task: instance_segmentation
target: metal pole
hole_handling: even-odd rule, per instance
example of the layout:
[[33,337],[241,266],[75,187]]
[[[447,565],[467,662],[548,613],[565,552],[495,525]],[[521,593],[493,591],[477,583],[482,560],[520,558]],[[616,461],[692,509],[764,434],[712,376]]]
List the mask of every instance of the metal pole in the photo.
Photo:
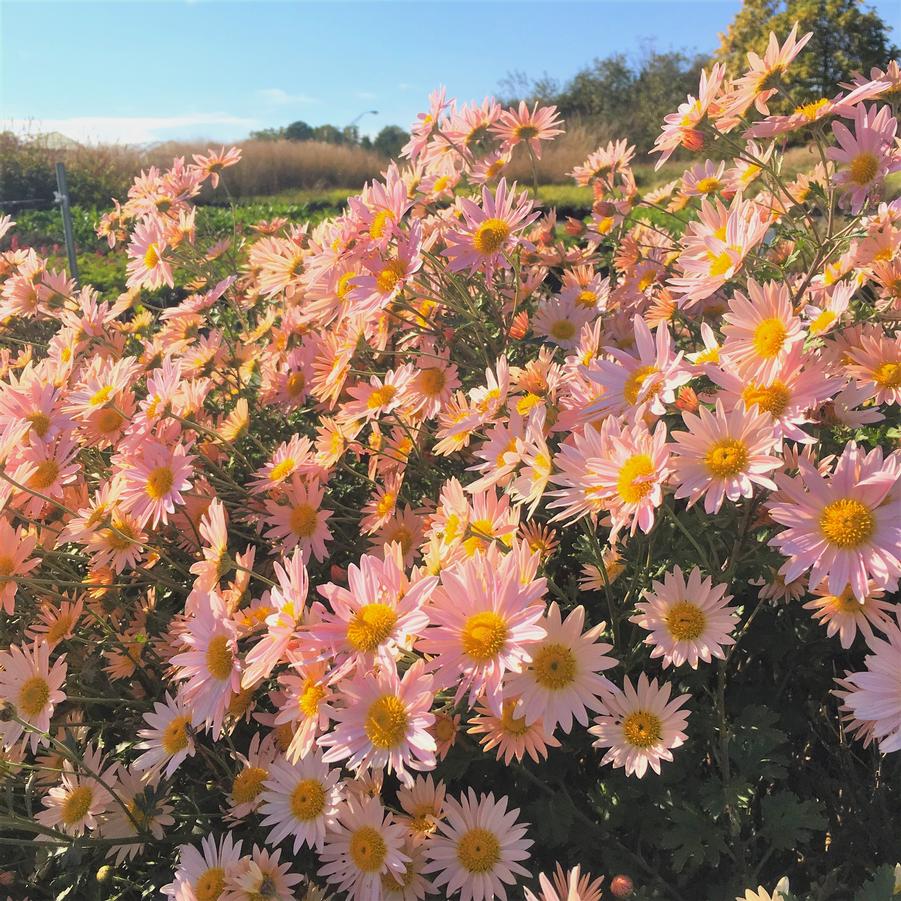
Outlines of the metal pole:
[[78,272],[70,207],[67,186],[65,168],[63,163],[59,162],[55,164],[58,189],[56,200],[59,204],[61,210],[68,262],[71,277],[77,282],[78,278]]

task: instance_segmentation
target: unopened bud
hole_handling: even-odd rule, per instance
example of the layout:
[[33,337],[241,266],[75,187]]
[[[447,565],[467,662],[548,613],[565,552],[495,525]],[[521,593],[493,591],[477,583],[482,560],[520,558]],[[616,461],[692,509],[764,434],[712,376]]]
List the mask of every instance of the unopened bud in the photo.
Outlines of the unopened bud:
[[98,883],[105,883],[113,876],[113,868],[109,865],[104,865],[99,868],[96,873],[95,878]]
[[610,890],[614,897],[621,898],[627,898],[633,894],[634,884],[630,877],[621,874],[614,877],[611,881],[610,886]]

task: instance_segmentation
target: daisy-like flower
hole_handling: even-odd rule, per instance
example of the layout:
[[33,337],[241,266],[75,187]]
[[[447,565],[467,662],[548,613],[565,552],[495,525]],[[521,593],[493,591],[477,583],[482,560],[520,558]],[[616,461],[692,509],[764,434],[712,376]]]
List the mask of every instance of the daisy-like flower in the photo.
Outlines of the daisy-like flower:
[[[39,733],[48,733],[55,706],[64,701],[66,696],[62,690],[67,670],[64,654],[50,665],[50,645],[45,642],[40,643],[36,641],[31,649],[13,644],[5,651],[0,652],[0,698],[5,699],[14,706],[17,717],[34,728],[25,733],[24,744],[30,746],[33,753],[40,745],[48,743],[48,739]],[[0,736],[2,747],[11,748],[19,741],[26,729],[13,719],[0,718]]]
[[497,759],[508,765],[514,758],[520,762],[526,753],[536,764],[547,757],[549,747],[559,747],[560,743],[549,732],[547,735],[541,718],[530,721],[517,708],[518,698],[509,698],[503,702],[501,716],[496,716],[486,707],[480,704],[475,708],[477,715],[469,720],[468,734],[484,736],[478,741],[486,753],[497,747]]
[[649,765],[659,775],[661,761],[673,761],[672,749],[680,747],[688,736],[683,732],[689,713],[681,707],[690,696],[686,693],[671,700],[671,684],[658,685],[657,679],[650,681],[643,672],[639,677],[637,689],[626,676],[623,690],[616,688],[606,694],[602,713],[588,731],[598,737],[594,747],[608,748],[602,760],[603,764],[612,763],[615,768],[624,767],[626,774],[643,777]]
[[174,514],[176,505],[185,504],[184,494],[192,487],[191,478],[193,471],[192,463],[194,459],[180,443],[171,448],[155,441],[148,441],[142,445],[138,455],[126,457],[122,462],[122,472],[124,483],[120,499],[123,509],[132,513],[142,526],[154,528],[158,525],[168,523],[170,514]]
[[598,311],[577,302],[574,298],[558,295],[545,301],[540,302],[532,319],[531,326],[534,334],[546,338],[567,350],[571,350],[577,346],[583,326],[595,319]]
[[200,154],[193,154],[193,159],[197,169],[209,178],[210,186],[215,190],[218,186],[221,172],[226,168],[237,164],[241,158],[241,149],[237,147],[231,147],[226,151],[223,146],[218,152],[208,148],[206,155]]
[[273,762],[261,796],[260,814],[264,817],[260,825],[272,827],[267,838],[269,844],[276,845],[286,837],[293,836],[293,853],[297,854],[305,842],[310,848],[321,851],[325,841],[326,831],[334,825],[343,794],[343,786],[339,781],[340,769],[331,769],[323,761],[321,752],[317,750],[292,764],[283,759]]
[[423,845],[412,836],[407,836],[402,850],[411,859],[406,864],[402,875],[396,876],[392,873],[383,874],[381,881],[382,889],[382,901],[420,901],[428,895],[433,895],[435,891],[435,885],[423,874],[427,862]]
[[213,835],[202,838],[200,851],[192,845],[179,846],[179,862],[175,872],[173,882],[160,888],[162,893],[175,901],[221,901],[227,885],[243,866],[241,854],[242,842],[234,839],[231,832],[226,832],[217,843]]
[[817,586],[826,578],[830,592],[840,594],[848,584],[858,599],[864,599],[871,587],[894,590],[901,575],[901,501],[896,492],[901,469],[901,452],[896,451],[884,459],[881,448],[875,448],[867,455],[852,441],[845,448],[832,475],[826,478],[802,459],[798,477],[776,476],[782,497],[770,506],[770,516],[785,528],[769,541],[788,559],[779,571],[788,582],[810,569],[809,582]]
[[868,642],[874,638],[873,627],[884,629],[887,623],[891,622],[889,615],[897,606],[883,599],[884,592],[880,589],[872,588],[862,600],[857,599],[849,585],[839,594],[832,594],[826,585],[822,585],[814,590],[815,597],[803,605],[805,609],[812,609],[814,619],[827,626],[827,638],[839,634],[841,646],[846,649],[850,648],[859,629]]
[[276,727],[293,728],[293,734],[285,750],[286,758],[294,762],[311,751],[318,737],[327,730],[334,712],[330,702],[332,696],[329,686],[331,676],[327,671],[326,663],[321,661],[310,665],[300,665],[289,650],[289,658],[294,664],[295,673],[280,675],[279,681],[285,693],[284,701],[274,720]]
[[552,882],[545,874],[539,874],[540,895],[535,895],[530,889],[526,888],[525,893],[525,901],[600,901],[604,876],[593,879],[590,874],[582,875],[580,865],[566,872],[558,862]]
[[440,586],[434,592],[428,609],[432,623],[416,646],[424,653],[435,655],[433,666],[438,674],[438,687],[456,685],[455,703],[469,691],[470,705],[484,692],[488,707],[496,714],[501,714],[503,677],[508,672],[519,672],[531,659],[531,647],[546,636],[546,629],[540,624],[544,608],[538,601],[546,590],[546,580],[542,578],[523,583],[511,560],[515,555],[509,554],[498,564],[498,559],[479,554],[462,561],[442,573]]
[[501,111],[498,122],[489,129],[503,139],[505,150],[522,143],[526,143],[537,158],[541,157],[541,141],[551,140],[564,131],[557,126],[562,125],[562,120],[558,118],[555,106],[539,107],[537,101],[531,111],[524,101],[520,101],[518,108]]
[[448,266],[451,271],[484,271],[489,278],[496,268],[510,268],[509,254],[518,246],[523,245],[524,239],[518,235],[540,216],[540,212],[532,210],[532,201],[524,194],[516,195],[516,184],[512,185],[508,192],[506,179],[501,178],[494,193],[488,187],[483,185],[481,206],[464,197],[460,200],[465,220],[462,229],[449,232],[446,237],[447,247],[441,254],[449,258]]
[[128,288],[141,287],[153,290],[160,288],[164,285],[174,286],[171,261],[164,256],[168,246],[161,224],[156,218],[148,217],[137,223],[127,250],[128,256],[127,272],[128,278],[126,284]]
[[[171,814],[173,807],[163,802],[163,796],[158,787],[159,779],[158,775],[148,780],[144,774],[137,774],[119,764],[116,769],[115,792],[122,804],[111,803],[106,820],[103,824],[103,837],[130,839],[137,837],[140,831],[158,840],[163,838],[165,829],[173,825],[175,821]],[[117,863],[121,864],[128,859],[139,856],[146,846],[143,842],[131,842],[110,846],[107,857],[114,856]]]
[[334,715],[337,725],[334,731],[320,739],[319,745],[331,749],[323,757],[326,763],[347,760],[346,766],[354,771],[387,769],[409,786],[413,778],[407,771],[434,769],[436,744],[428,730],[435,718],[430,712],[434,697],[432,676],[424,672],[424,661],[417,661],[400,679],[393,666],[384,666],[377,672],[359,673],[341,687],[344,706],[334,708]]
[[185,706],[181,695],[171,696],[166,692],[165,703],[154,702],[154,710],[144,714],[144,719],[150,728],[139,730],[137,734],[141,741],[134,747],[145,752],[132,765],[134,769],[152,773],[163,771],[166,777],[170,777],[184,760],[195,753],[195,746],[191,726],[191,713]]
[[534,842],[526,837],[527,825],[517,821],[519,809],[507,810],[507,798],[495,799],[493,793],[479,796],[471,789],[458,799],[447,799],[445,806],[445,821],[438,824],[438,832],[427,842],[426,851],[429,862],[426,873],[438,873],[434,883],[439,887],[445,886],[446,898],[459,893],[461,901],[489,901],[496,897],[507,899],[506,886],[516,885],[516,876],[527,877],[529,872],[520,864],[529,858],[528,850]]
[[17,584],[16,577],[26,575],[39,564],[40,559],[31,557],[37,542],[36,536],[27,534],[22,528],[14,529],[4,517],[0,516],[0,607],[11,616],[14,612]]
[[249,859],[242,861],[226,884],[225,890],[221,896],[221,901],[258,901],[263,898],[267,901],[295,901],[296,895],[293,888],[302,881],[302,877],[291,871],[291,862],[280,863],[281,848],[273,853],[254,845]]
[[546,735],[552,735],[558,724],[567,735],[571,731],[574,718],[585,727],[589,724],[586,710],[599,711],[602,705],[599,699],[612,684],[599,673],[616,665],[616,661],[607,655],[613,646],[597,640],[607,625],[603,622],[584,632],[585,608],[579,605],[563,620],[557,603],[553,601],[541,622],[546,632],[545,638],[531,648],[532,660],[521,673],[510,676],[504,690],[519,699],[517,711],[529,722],[542,719]]
[[327,834],[325,846],[319,856],[321,866],[317,873],[356,901],[382,901],[382,876],[392,875],[398,883],[403,877],[410,858],[403,850],[405,842],[405,830],[381,804],[377,798],[358,799],[349,795],[341,808],[334,829]]
[[304,482],[296,473],[292,478],[290,486],[284,493],[284,503],[271,499],[266,501],[267,520],[272,526],[265,534],[266,538],[280,541],[284,551],[288,552],[300,545],[305,563],[312,555],[318,561],[322,561],[326,554],[326,542],[333,538],[327,523],[333,512],[321,508],[325,488],[318,481]]
[[415,777],[412,785],[398,788],[398,801],[402,809],[410,818],[405,823],[414,837],[421,839],[433,833],[439,820],[443,818],[443,809],[446,793],[445,784],[441,781],[435,783],[431,775]]
[[266,464],[254,473],[254,478],[248,486],[252,494],[266,493],[280,485],[297,473],[301,475],[307,475],[319,470],[319,466],[313,463],[312,442],[306,436],[294,435],[275,450]]
[[213,592],[202,595],[197,601],[196,614],[187,624],[186,630],[180,640],[189,650],[175,655],[170,662],[176,669],[176,678],[186,683],[180,690],[186,704],[191,708],[193,726],[206,725],[212,729],[214,737],[219,735],[232,695],[239,693],[241,686],[241,665],[238,654],[237,630],[229,618],[223,600]]
[[42,799],[45,809],[35,814],[35,820],[45,826],[58,829],[72,836],[78,836],[98,829],[104,814],[113,801],[111,794],[105,786],[113,783],[114,768],[107,768],[99,750],[87,745],[82,753],[80,762],[76,765],[69,759],[64,760],[60,784],[49,790],[48,794]]
[[848,351],[850,362],[848,371],[861,389],[865,388],[875,404],[901,404],[901,338],[897,335],[886,335],[879,329],[876,334],[866,333],[861,335],[857,346],[851,346]]
[[664,668],[670,665],[679,666],[687,662],[694,670],[700,660],[709,663],[713,657],[725,659],[724,647],[736,643],[730,634],[737,616],[735,609],[728,606],[731,596],[725,594],[727,586],[723,584],[713,585],[711,577],[703,578],[696,565],[685,579],[678,564],[673,571],[665,574],[663,582],[653,581],[651,590],[645,594],[645,600],[636,604],[637,613],[630,620],[651,633],[644,642],[653,647],[651,658],[661,657]]
[[715,414],[702,406],[697,415],[683,411],[683,419],[689,430],[670,433],[675,442],[669,446],[672,464],[679,484],[675,498],[689,498],[689,507],[705,496],[704,507],[707,513],[719,512],[725,497],[734,503],[741,497],[751,498],[755,484],[775,491],[776,485],[766,474],[781,466],[782,461],[770,453],[775,447],[775,439],[769,414],[747,409],[741,403],[726,415],[721,401],[717,399]]
[[792,347],[804,338],[800,319],[794,314],[790,292],[785,284],[774,282],[761,283],[748,279],[748,297],[737,290],[729,302],[729,311],[723,317],[726,324],[723,329],[725,339],[720,354],[732,362],[743,376],[765,381],[775,378]]
[[745,891],[744,895],[736,898],[736,901],[785,901],[786,894],[789,890],[789,881],[787,877],[782,877],[776,885],[771,893],[762,886],[758,886],[756,891],[750,888]]
[[231,790],[228,795],[229,811],[226,817],[231,820],[240,820],[258,809],[261,802],[265,782],[269,779],[273,764],[279,756],[275,743],[267,740],[262,742],[261,733],[256,733],[251,740],[247,754],[235,753],[240,768],[232,781]]
[[61,642],[72,636],[83,611],[84,599],[80,597],[76,602],[68,601],[64,595],[58,606],[54,603],[48,601],[43,604],[40,613],[40,621],[32,625],[26,633],[29,638],[38,640],[42,643],[47,643],[51,651]]

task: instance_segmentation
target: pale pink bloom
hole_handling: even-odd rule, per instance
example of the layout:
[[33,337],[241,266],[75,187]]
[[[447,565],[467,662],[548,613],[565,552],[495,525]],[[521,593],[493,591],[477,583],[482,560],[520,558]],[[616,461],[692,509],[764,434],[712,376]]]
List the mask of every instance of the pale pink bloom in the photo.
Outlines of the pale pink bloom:
[[382,901],[382,880],[391,875],[396,881],[403,877],[410,858],[404,851],[405,830],[375,797],[359,800],[349,795],[338,814],[338,821],[333,830],[327,834],[325,847],[319,855],[321,865],[317,873],[340,892],[347,892],[351,901]]
[[483,185],[481,206],[466,198],[460,200],[464,218],[461,228],[449,232],[446,237],[447,246],[442,255],[448,257],[448,268],[453,272],[465,270],[484,272],[489,278],[497,267],[507,269],[511,267],[509,256],[518,247],[528,244],[519,234],[540,216],[540,212],[532,210],[532,202],[525,193],[517,195],[515,182],[508,191],[506,179],[501,178],[494,193]]
[[651,633],[643,642],[653,648],[651,658],[662,657],[663,667],[680,666],[687,663],[696,670],[699,660],[709,664],[713,657],[723,660],[726,656],[724,648],[736,642],[731,636],[738,614],[734,608],[728,605],[733,596],[725,594],[727,586],[723,584],[713,584],[711,577],[702,578],[697,565],[692,569],[686,580],[678,564],[673,571],[665,573],[663,582],[653,581],[651,590],[645,593],[645,600],[636,604],[637,614],[630,617],[630,621]]
[[562,120],[558,117],[555,105],[539,107],[537,101],[531,111],[524,101],[520,101],[518,108],[505,110],[500,113],[499,121],[491,127],[491,131],[503,139],[505,150],[526,142],[537,159],[541,158],[541,141],[551,140],[564,131],[557,126],[562,125]]
[[201,839],[201,850],[192,845],[180,845],[179,850],[179,860],[172,883],[162,886],[161,892],[173,901],[200,901],[205,897],[213,901],[220,901],[227,885],[243,866],[243,860],[241,856],[242,842],[233,838],[231,832],[226,832],[217,843],[213,835],[208,835]]
[[587,186],[595,179],[609,179],[619,171],[626,170],[635,154],[635,147],[628,144],[626,138],[615,141],[609,141],[606,146],[600,146],[588,156],[584,163],[575,167],[570,174],[577,184]]
[[433,882],[425,877],[424,870],[427,862],[423,843],[410,834],[404,841],[403,853],[411,859],[405,865],[404,872],[398,875],[386,874],[382,879],[382,901],[421,901],[428,896],[433,896],[436,890]]
[[346,760],[345,766],[354,771],[387,769],[388,774],[394,772],[404,784],[412,784],[413,778],[407,770],[429,770],[434,768],[436,743],[428,731],[435,718],[430,709],[434,700],[433,677],[424,671],[424,661],[417,661],[400,679],[393,666],[370,672],[359,672],[341,685],[342,706],[336,706],[333,716],[337,723],[334,731],[319,739],[319,746],[331,749],[322,758],[328,763]]
[[613,645],[597,640],[607,627],[604,621],[584,632],[585,609],[581,606],[575,607],[563,621],[557,602],[552,602],[542,622],[546,632],[545,638],[531,648],[532,660],[521,673],[510,676],[505,684],[505,694],[518,699],[517,714],[525,717],[526,721],[543,720],[545,734],[551,736],[558,725],[566,735],[571,731],[574,719],[584,726],[588,725],[587,710],[601,710],[600,697],[610,685],[610,681],[599,673],[616,665],[615,659],[607,655]]
[[60,501],[64,496],[66,487],[77,480],[82,468],[76,457],[79,448],[71,437],[63,435],[52,441],[46,441],[32,436],[29,446],[16,455],[17,465],[14,469],[12,458],[7,464],[12,471],[12,476],[15,481],[25,486],[26,490],[19,493],[14,505],[20,507],[25,516],[36,518],[46,509],[48,497],[51,501]]
[[525,888],[525,901],[600,901],[604,876],[593,879],[590,874],[582,875],[580,865],[566,872],[558,862],[555,870],[553,882],[543,873],[539,874],[540,895],[536,895],[529,889]]
[[[116,777],[112,783],[117,797],[122,801],[122,805],[115,802],[111,803],[102,830],[103,837],[130,839],[139,837],[138,828],[158,841],[162,841],[166,829],[174,825],[175,821],[171,815],[173,807],[164,801],[165,795],[159,789],[159,775],[149,778],[144,774],[137,774],[118,763],[115,768]],[[110,846],[106,857],[114,857],[117,865],[140,856],[147,846],[144,842],[131,841],[126,843]]]
[[293,888],[304,878],[290,870],[291,862],[280,863],[281,848],[273,853],[254,845],[249,860],[242,861],[232,874],[219,901],[257,901],[263,897],[268,901],[294,901],[297,897]]
[[407,144],[402,148],[401,154],[415,161],[422,153],[436,129],[438,128],[444,112],[449,106],[453,106],[454,102],[446,100],[446,88],[442,86],[428,96],[430,107],[428,113],[417,113],[417,121],[411,126],[411,137]]
[[341,417],[347,421],[362,419],[369,420],[379,418],[393,412],[405,403],[407,398],[406,391],[416,375],[416,371],[412,364],[405,364],[397,369],[387,371],[383,379],[378,376],[371,376],[369,383],[361,382],[348,388],[347,393],[353,400],[348,401],[342,406]]
[[296,473],[306,476],[319,473],[322,467],[313,460],[312,442],[306,436],[294,435],[287,441],[282,443],[273,453],[265,465],[256,471],[253,480],[248,484],[252,494],[267,493],[288,480]]
[[65,700],[66,694],[62,689],[66,676],[67,668],[64,654],[50,664],[50,644],[36,642],[31,649],[12,644],[4,651],[0,651],[0,697],[12,704],[18,717],[34,728],[27,730],[15,720],[0,719],[0,742],[3,748],[12,748],[24,736],[23,745],[29,745],[34,753],[40,745],[48,744],[48,738],[41,733],[48,733],[55,707]]
[[277,758],[281,759],[276,742],[271,739],[271,734],[264,740],[259,732],[252,737],[247,753],[233,752],[233,757],[239,768],[231,784],[231,788],[227,798],[229,809],[225,819],[232,821],[240,821],[258,809],[262,801],[262,797],[265,781],[269,779],[272,766]]
[[136,226],[128,247],[127,288],[139,287],[155,290],[167,284],[171,289],[174,285],[170,258],[164,256],[168,246],[164,232],[159,221],[151,216],[143,219]]
[[702,163],[697,163],[683,173],[681,191],[688,196],[704,196],[716,194],[720,194],[727,197],[734,193],[728,181],[724,178],[725,162],[721,161],[718,165],[710,160],[706,160]]
[[40,621],[34,623],[25,633],[28,638],[47,644],[52,651],[60,642],[72,637],[78,624],[83,611],[84,601],[83,596],[74,602],[68,600],[64,597],[57,603],[47,601],[42,604],[40,614]]
[[608,416],[603,420],[600,431],[591,426],[572,431],[553,457],[554,469],[549,478],[549,482],[562,487],[549,493],[552,499],[547,504],[548,509],[563,508],[552,520],[575,521],[589,514],[598,514],[607,504],[606,491],[599,486],[596,466],[608,456],[611,432],[618,428],[616,417]]
[[121,460],[121,470],[124,482],[120,498],[123,509],[134,514],[140,525],[155,528],[160,524],[166,524],[177,506],[185,503],[184,493],[192,487],[193,463],[195,458],[187,453],[185,446],[179,443],[170,448],[153,440],[143,443],[138,453],[127,456]]
[[442,819],[446,793],[446,785],[441,781],[435,782],[432,776],[416,776],[412,785],[399,787],[397,795],[398,802],[405,813],[409,816],[409,820],[405,821],[410,833],[416,838],[421,840],[434,832],[438,821]]
[[815,304],[808,304],[803,311],[806,318],[807,329],[811,337],[820,337],[833,329],[847,310],[852,297],[856,292],[857,286],[853,281],[841,282],[833,287],[831,291],[823,291],[822,299]]
[[768,542],[788,558],[779,571],[788,581],[810,570],[809,583],[817,585],[827,578],[829,591],[838,595],[849,583],[857,599],[864,599],[871,587],[894,590],[901,575],[901,498],[896,491],[901,472],[901,452],[896,451],[884,459],[879,446],[866,454],[852,441],[844,450],[833,473],[827,479],[803,460],[798,478],[776,476],[782,498],[769,505],[770,517],[785,527]]
[[292,673],[279,675],[279,683],[284,692],[283,702],[275,714],[274,725],[279,726],[293,726],[293,734],[285,752],[287,759],[294,762],[310,753],[320,736],[327,731],[334,715],[332,703],[334,696],[330,686],[333,675],[328,672],[326,663],[320,662],[304,665],[294,659],[294,655],[288,651],[293,666]]
[[775,491],[776,485],[766,474],[780,467],[782,461],[771,453],[776,445],[770,416],[755,409],[747,410],[742,403],[726,414],[721,400],[717,399],[715,414],[702,406],[697,415],[685,411],[682,417],[689,431],[675,431],[670,434],[675,443],[669,446],[675,477],[679,484],[675,498],[689,498],[689,507],[704,496],[706,513],[717,513],[726,497],[734,503],[742,497],[750,498],[756,485]]
[[99,750],[88,744],[81,753],[80,765],[76,766],[68,759],[63,760],[63,770],[60,783],[49,790],[46,796],[42,799],[45,809],[35,814],[35,820],[42,825],[57,829],[71,836],[82,836],[88,831],[96,831],[101,827],[105,814],[113,802],[110,792],[106,787],[114,782],[115,765],[108,768]]
[[460,901],[490,901],[496,897],[507,900],[507,886],[516,886],[516,878],[530,875],[521,862],[528,860],[532,840],[526,837],[528,824],[518,822],[519,809],[508,810],[506,797],[495,800],[493,793],[478,796],[472,788],[458,799],[448,799],[445,804],[445,820],[438,824],[438,831],[426,844],[426,855],[430,859],[425,872],[438,874],[434,883],[440,888],[445,885],[445,898],[460,894]]
[[295,473],[283,496],[284,503],[270,499],[266,501],[267,521],[271,526],[265,534],[267,539],[280,541],[284,551],[289,552],[299,545],[305,562],[312,556],[318,561],[322,561],[326,554],[326,543],[333,538],[327,523],[333,512],[321,508],[325,487],[317,481],[306,483]]
[[242,152],[240,147],[231,147],[226,151],[223,146],[218,152],[208,148],[206,155],[200,154],[192,154],[197,169],[209,178],[211,188],[216,189],[219,183],[221,170],[234,165],[240,161]]
[[597,317],[597,309],[581,304],[574,298],[559,294],[539,303],[531,321],[532,332],[537,336],[546,338],[566,350],[572,350],[577,346],[582,328]]
[[523,583],[519,573],[513,568],[513,554],[508,554],[499,562],[496,555],[480,554],[462,561],[441,573],[441,583],[432,596],[428,609],[431,621],[417,645],[418,651],[435,656],[431,666],[437,672],[437,688],[456,686],[455,703],[468,692],[471,706],[482,692],[490,709],[497,715],[501,712],[503,678],[507,672],[520,672],[531,659],[531,650],[547,633],[540,621],[545,608],[539,602],[546,589],[546,579],[540,578]]
[[815,597],[803,605],[805,609],[813,610],[813,619],[827,626],[827,638],[839,634],[841,646],[846,649],[850,648],[858,631],[870,642],[874,638],[873,627],[884,630],[887,623],[891,622],[889,615],[897,606],[891,602],[883,599],[884,591],[873,587],[862,600],[857,599],[849,585],[839,594],[832,594],[826,585],[821,585],[814,590]]
[[211,592],[198,597],[195,616],[185,624],[185,630],[180,636],[180,642],[191,649],[173,656],[170,663],[176,668],[176,678],[187,683],[179,690],[192,714],[192,726],[206,725],[218,737],[232,696],[241,690],[241,666],[237,643],[237,631],[220,596]]
[[334,826],[343,794],[343,784],[339,782],[340,769],[331,769],[323,761],[321,751],[317,750],[292,763],[282,759],[271,764],[261,797],[260,815],[265,818],[260,822],[262,827],[273,827],[267,837],[267,843],[274,846],[287,837],[293,837],[293,853],[297,854],[304,843],[319,852],[324,844],[327,830]]
[[879,741],[879,749],[883,753],[901,750],[901,646],[901,629],[898,624],[892,623],[882,628],[886,635],[885,639],[874,637],[868,640],[871,653],[864,659],[865,671],[848,674],[845,680],[852,687],[845,699],[845,704],[857,720],[871,723],[872,735]]
[[31,557],[37,542],[35,535],[29,535],[21,528],[13,529],[4,516],[0,515],[0,606],[9,616],[13,615],[15,607],[15,598],[18,586],[17,577],[25,576],[40,563],[40,559]]
[[859,386],[867,388],[874,404],[901,404],[901,335],[883,334],[880,329],[878,334],[870,333],[861,334],[857,343],[848,349],[849,360],[848,373]]
[[514,758],[521,762],[526,753],[537,764],[548,757],[548,747],[560,747],[560,742],[550,733],[546,733],[542,719],[527,720],[521,710],[517,710],[518,698],[512,697],[503,701],[501,715],[497,716],[481,703],[475,707],[476,715],[470,718],[467,731],[470,735],[483,735],[479,742],[486,753],[497,747],[496,759],[509,765]]
[[602,764],[612,763],[615,768],[624,767],[626,774],[643,777],[649,765],[659,775],[661,761],[673,761],[672,749],[680,747],[688,736],[683,732],[689,713],[681,708],[690,695],[684,694],[670,700],[672,685],[665,683],[659,687],[656,679],[651,682],[643,672],[638,679],[637,691],[629,679],[625,677],[623,690],[616,688],[606,694],[602,712],[588,732],[598,737],[593,746],[607,749]]
[[766,381],[774,378],[794,345],[804,339],[800,319],[794,314],[790,291],[784,283],[770,282],[760,284],[749,278],[747,296],[737,290],[729,302],[729,311],[722,317],[726,324],[723,328],[724,340],[720,355],[734,364],[742,376]]
[[134,747],[145,752],[131,764],[134,769],[151,773],[163,772],[168,779],[183,761],[195,753],[194,735],[191,726],[191,713],[184,703],[182,696],[178,694],[174,698],[167,692],[164,698],[164,703],[154,702],[154,711],[144,713],[143,717],[149,728],[138,730],[137,737],[142,740]]

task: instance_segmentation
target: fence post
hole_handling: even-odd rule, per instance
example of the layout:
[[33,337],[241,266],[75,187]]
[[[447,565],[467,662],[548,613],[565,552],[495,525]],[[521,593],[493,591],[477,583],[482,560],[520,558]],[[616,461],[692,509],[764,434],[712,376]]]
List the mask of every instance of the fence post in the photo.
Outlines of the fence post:
[[64,164],[59,161],[56,165],[56,173],[58,189],[56,199],[60,206],[62,216],[68,263],[71,277],[78,282],[78,272],[72,223]]

